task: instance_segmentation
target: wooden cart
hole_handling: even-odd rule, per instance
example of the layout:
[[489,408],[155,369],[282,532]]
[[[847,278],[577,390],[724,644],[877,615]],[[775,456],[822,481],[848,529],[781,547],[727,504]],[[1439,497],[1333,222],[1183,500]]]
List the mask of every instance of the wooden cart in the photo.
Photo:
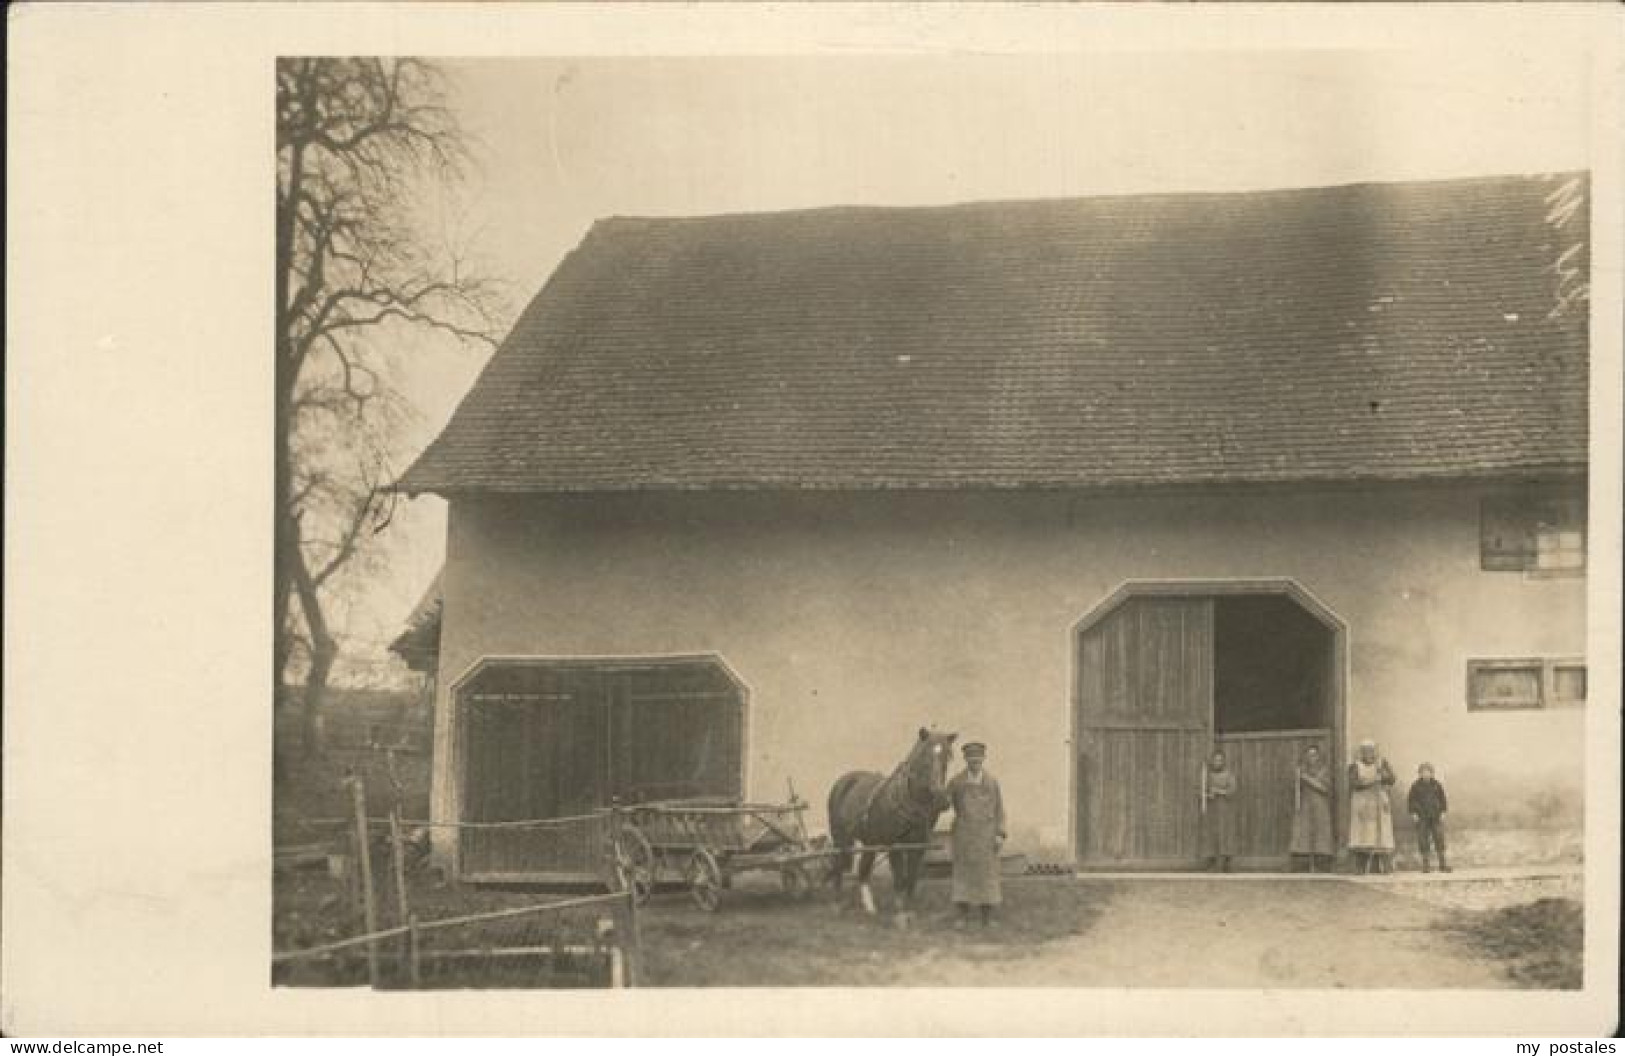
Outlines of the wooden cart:
[[763,804],[716,798],[675,800],[610,807],[608,862],[613,882],[631,888],[639,904],[646,903],[658,884],[680,878],[702,910],[716,911],[722,891],[731,887],[734,875],[748,871],[778,871],[784,891],[802,897],[812,891],[814,863],[825,863],[832,854],[824,840],[808,839],[803,815],[809,805],[794,795],[787,804]]

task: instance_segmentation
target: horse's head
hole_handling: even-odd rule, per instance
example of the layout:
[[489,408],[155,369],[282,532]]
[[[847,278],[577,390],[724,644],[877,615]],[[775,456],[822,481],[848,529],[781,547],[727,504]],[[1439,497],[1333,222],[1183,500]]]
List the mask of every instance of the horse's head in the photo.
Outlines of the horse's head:
[[939,812],[949,806],[946,792],[947,772],[952,759],[953,747],[958,733],[944,733],[921,727],[918,739],[908,759],[907,768],[909,789],[913,797],[922,802],[928,800],[934,810]]

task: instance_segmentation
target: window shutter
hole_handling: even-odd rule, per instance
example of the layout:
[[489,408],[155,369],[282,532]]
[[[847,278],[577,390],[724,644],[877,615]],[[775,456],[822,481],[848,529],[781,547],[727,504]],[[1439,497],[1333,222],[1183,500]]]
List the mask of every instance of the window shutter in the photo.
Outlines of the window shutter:
[[1542,663],[1537,660],[1520,661],[1478,660],[1469,662],[1469,710],[1511,710],[1542,708]]
[[1514,498],[1484,498],[1481,505],[1481,568],[1486,571],[1520,571],[1533,566],[1536,558],[1536,536],[1534,520],[1529,514],[1528,504]]
[[1579,663],[1561,663],[1554,665],[1552,681],[1552,699],[1554,703],[1565,704],[1583,704],[1586,699],[1586,667]]

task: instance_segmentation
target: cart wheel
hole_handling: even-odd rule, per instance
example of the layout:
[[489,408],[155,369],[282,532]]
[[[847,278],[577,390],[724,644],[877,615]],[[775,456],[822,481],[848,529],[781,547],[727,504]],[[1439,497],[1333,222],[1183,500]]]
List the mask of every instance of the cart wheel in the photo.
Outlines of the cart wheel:
[[781,883],[784,893],[795,899],[805,899],[811,892],[811,887],[805,870],[799,865],[785,866],[781,871]]
[[695,850],[688,864],[686,877],[694,900],[701,909],[711,913],[717,908],[723,883],[722,870],[715,856],[706,849]]
[[654,852],[646,837],[635,826],[627,824],[617,833],[614,844],[615,873],[622,890],[630,890],[637,905],[646,904],[653,893],[656,879],[656,860]]

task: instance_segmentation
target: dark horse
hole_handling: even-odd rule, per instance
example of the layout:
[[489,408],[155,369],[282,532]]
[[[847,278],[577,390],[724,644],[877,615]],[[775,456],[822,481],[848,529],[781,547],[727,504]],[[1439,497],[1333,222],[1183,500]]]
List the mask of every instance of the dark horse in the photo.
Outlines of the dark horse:
[[[839,894],[844,874],[850,869],[854,844],[878,848],[894,844],[924,844],[930,840],[939,816],[948,806],[945,784],[956,733],[938,733],[922,728],[907,758],[887,777],[875,772],[849,772],[836,781],[828,798],[828,814],[832,841],[839,851],[831,881]],[[888,856],[900,910],[908,911],[926,852],[922,848],[891,851]],[[859,849],[858,883],[865,910],[875,912],[868,882],[877,851]]]

